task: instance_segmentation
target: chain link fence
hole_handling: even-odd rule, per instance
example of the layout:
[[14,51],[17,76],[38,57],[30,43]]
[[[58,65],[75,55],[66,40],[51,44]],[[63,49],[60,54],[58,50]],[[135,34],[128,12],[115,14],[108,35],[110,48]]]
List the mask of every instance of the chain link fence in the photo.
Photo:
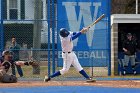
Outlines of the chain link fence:
[[[48,31],[47,12],[47,7],[46,0],[2,0],[3,2],[2,10],[3,12],[3,38],[4,42],[2,46],[5,48],[1,50],[3,50],[10,49],[11,45],[12,39],[14,36],[16,39],[16,45],[17,43],[20,47],[20,49],[14,49],[12,50],[19,51],[19,60],[24,61],[28,61],[32,59],[39,63],[38,64],[36,67],[28,66],[22,66],[23,77],[32,78],[30,77],[44,78],[44,76],[48,74],[47,60],[48,62],[47,55],[49,50],[48,49],[48,39],[49,37],[51,41],[52,37],[50,32],[49,31],[50,36],[48,37]],[[19,77],[21,75],[17,73],[15,74]],[[53,42],[50,42],[50,46],[51,48],[51,43]],[[20,73],[20,71],[15,71],[18,72]],[[19,69],[14,68],[17,70]]]
[[[57,26],[57,0],[3,0],[3,5],[2,9],[3,13],[3,24],[3,38],[1,37],[1,44],[3,39],[3,41],[5,42],[1,46],[5,47],[1,50],[9,49],[11,46],[11,40],[13,36],[16,37],[16,41],[19,46],[20,46],[19,53],[19,60],[26,61],[28,61],[32,59],[39,63],[38,64],[38,65],[33,67],[31,66],[23,66],[21,67],[23,72],[23,77],[28,78],[44,78],[45,75],[49,75],[53,73],[58,70],[62,69],[62,67],[58,65],[58,46],[57,48],[58,41],[58,37],[59,39],[57,32],[58,31]],[[108,68],[106,67],[84,67],[85,71],[91,76],[107,76],[108,74]],[[76,77],[77,78],[79,78],[83,77],[72,67],[71,67],[68,73],[63,76],[61,76],[57,79]],[[17,73],[15,74],[19,77],[21,76]]]
[[32,59],[33,60],[39,63],[38,64],[37,66],[22,66],[22,71],[15,68],[17,77],[20,77],[20,73],[23,72],[23,77],[28,78],[44,78],[45,75],[52,74],[52,68],[54,73],[57,61],[57,34],[56,27],[57,23],[56,19],[56,0],[2,0],[3,4],[1,11],[3,18],[1,19],[3,22],[2,26],[3,28],[0,35],[1,35],[1,51],[4,50],[10,49],[10,48],[12,44],[12,38],[15,37],[16,39],[16,44],[18,44],[20,48],[21,49],[13,49],[13,51],[19,51],[19,59],[17,60],[24,61],[28,61]]

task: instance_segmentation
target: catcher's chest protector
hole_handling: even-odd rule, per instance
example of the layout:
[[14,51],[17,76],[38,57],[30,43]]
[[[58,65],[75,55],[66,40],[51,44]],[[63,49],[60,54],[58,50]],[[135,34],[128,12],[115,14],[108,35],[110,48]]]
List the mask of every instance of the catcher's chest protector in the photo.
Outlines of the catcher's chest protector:
[[[7,73],[8,69],[9,71],[10,66],[11,66],[9,62],[4,62],[3,65],[6,69],[1,69],[0,72],[0,82],[5,83],[16,83],[17,81],[17,80],[16,76],[8,74]],[[8,66],[8,64],[9,64],[9,65]]]

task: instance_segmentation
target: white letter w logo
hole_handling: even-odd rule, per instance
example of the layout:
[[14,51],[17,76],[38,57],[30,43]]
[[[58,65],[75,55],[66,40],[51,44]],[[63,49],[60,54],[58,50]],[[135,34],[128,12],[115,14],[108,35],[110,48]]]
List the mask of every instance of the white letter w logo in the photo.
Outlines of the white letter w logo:
[[[98,12],[99,6],[101,6],[101,2],[92,2],[94,3],[90,2],[78,2],[80,3],[74,2],[64,2],[62,3],[66,10],[68,20],[69,26],[71,31],[79,31],[82,20],[84,24],[84,26],[88,26],[90,24],[94,21],[96,20]],[[88,31],[86,35],[88,44],[88,46],[91,46],[92,44],[93,37],[93,33],[92,31]],[[91,6],[94,6],[94,15],[91,10]],[[75,41],[74,46],[78,45],[77,44],[77,39],[76,42]],[[81,8],[77,10],[79,10],[78,12],[76,9],[76,8]],[[90,28],[93,29],[95,28]]]

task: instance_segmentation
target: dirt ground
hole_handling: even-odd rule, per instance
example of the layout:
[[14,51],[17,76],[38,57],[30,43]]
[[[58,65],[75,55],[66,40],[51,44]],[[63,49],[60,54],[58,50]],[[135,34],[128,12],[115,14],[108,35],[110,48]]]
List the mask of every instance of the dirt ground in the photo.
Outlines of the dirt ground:
[[94,86],[109,87],[118,87],[133,88],[140,88],[140,81],[136,80],[130,80],[120,81],[116,80],[118,81],[98,81],[90,83],[88,83],[84,81],[51,81],[47,82],[39,81],[20,81],[16,83],[0,83],[0,87],[30,87],[45,86]]

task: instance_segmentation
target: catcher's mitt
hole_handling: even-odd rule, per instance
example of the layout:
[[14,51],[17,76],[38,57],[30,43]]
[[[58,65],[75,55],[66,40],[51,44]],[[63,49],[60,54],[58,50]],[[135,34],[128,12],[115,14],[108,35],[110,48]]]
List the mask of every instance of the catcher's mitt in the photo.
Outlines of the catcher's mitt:
[[32,60],[31,60],[27,63],[32,66],[37,66],[38,64],[39,63]]

